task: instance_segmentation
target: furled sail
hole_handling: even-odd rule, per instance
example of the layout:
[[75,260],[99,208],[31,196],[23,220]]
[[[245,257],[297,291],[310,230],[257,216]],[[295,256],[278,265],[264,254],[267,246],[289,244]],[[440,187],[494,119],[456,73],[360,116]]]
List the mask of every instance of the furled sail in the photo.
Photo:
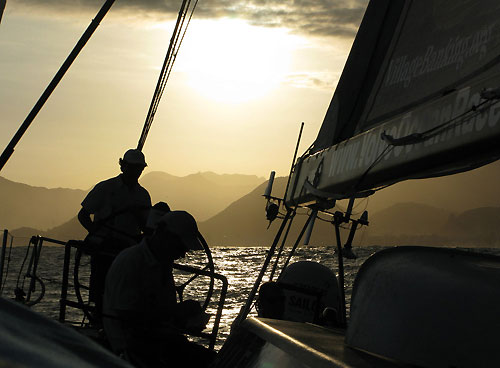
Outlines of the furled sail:
[[497,159],[500,155],[500,148],[497,143],[500,136],[500,3],[495,0],[465,0],[407,1],[372,0],[368,6],[345,67],[317,138],[308,154],[300,159],[294,169],[287,201],[294,204],[302,204],[314,201],[316,197],[349,198],[359,192],[410,178],[428,177],[466,170]]

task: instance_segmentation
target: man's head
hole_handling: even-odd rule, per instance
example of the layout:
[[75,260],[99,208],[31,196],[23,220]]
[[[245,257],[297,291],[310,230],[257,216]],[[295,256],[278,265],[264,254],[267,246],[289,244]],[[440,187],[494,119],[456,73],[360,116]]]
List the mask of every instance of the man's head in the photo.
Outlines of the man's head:
[[127,181],[136,182],[140,176],[142,172],[147,165],[144,154],[140,150],[134,149],[128,149],[119,161],[120,167],[126,180]]
[[160,219],[167,213],[171,211],[169,205],[165,202],[161,202],[163,201],[157,203],[150,209],[146,223],[145,228],[145,234],[150,236],[154,232]]
[[198,238],[198,230],[195,219],[187,212],[183,211],[170,211],[161,217],[157,224],[157,226],[150,243],[157,256],[163,260],[172,261],[184,257],[187,252],[194,250],[201,250],[203,247]]

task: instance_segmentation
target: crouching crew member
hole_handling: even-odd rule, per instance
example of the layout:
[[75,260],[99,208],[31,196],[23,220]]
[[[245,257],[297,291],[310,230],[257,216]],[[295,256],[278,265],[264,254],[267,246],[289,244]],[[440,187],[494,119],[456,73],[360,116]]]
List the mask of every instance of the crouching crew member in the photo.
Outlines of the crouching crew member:
[[140,366],[163,367],[204,367],[213,359],[214,352],[187,340],[182,331],[187,328],[191,331],[200,332],[205,328],[208,318],[197,301],[189,300],[178,304],[172,270],[173,262],[185,256],[186,252],[203,249],[198,237],[198,230],[194,218],[186,211],[171,211],[162,216],[152,234],[147,236],[138,244],[124,250],[116,257],[107,275],[104,299],[103,319],[105,332],[113,351],[118,354],[124,354],[132,363]]

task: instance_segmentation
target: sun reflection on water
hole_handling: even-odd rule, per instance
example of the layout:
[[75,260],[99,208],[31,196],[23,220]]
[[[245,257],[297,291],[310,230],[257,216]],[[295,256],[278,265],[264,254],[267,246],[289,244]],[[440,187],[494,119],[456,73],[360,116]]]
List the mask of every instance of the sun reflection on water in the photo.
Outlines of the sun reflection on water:
[[[216,347],[220,347],[230,333],[231,325],[244,304],[263,265],[267,249],[263,247],[218,247],[211,250],[213,256],[216,272],[227,277],[229,285],[219,329],[218,341]],[[64,247],[44,247],[38,269],[38,275],[45,282],[46,292],[41,304],[34,305],[33,309],[53,319],[57,319],[59,315],[59,305],[61,278],[64,251]],[[350,297],[355,276],[362,263],[371,255],[384,247],[367,247],[365,248],[355,248],[354,252],[359,256],[356,260],[344,260],[347,311],[349,311]],[[318,262],[338,273],[337,260],[332,247],[311,248],[299,248],[291,261],[306,260]],[[19,269],[25,254],[25,247],[14,248],[9,263],[9,272],[7,276],[3,296],[7,298],[13,298]],[[208,280],[200,277],[191,283],[184,291],[184,299],[194,299],[203,302],[206,296],[208,288]],[[206,331],[210,331],[213,325],[217,307],[216,303],[219,298],[221,284],[217,281],[215,292],[207,311],[212,316]],[[204,267],[206,256],[202,253],[189,254],[182,262],[199,267]],[[67,315],[70,320],[77,321],[81,320],[81,315],[79,311],[68,308]],[[80,273],[83,279],[88,278],[88,260],[83,259]],[[176,273],[176,281],[178,285],[191,277],[187,274]],[[263,281],[269,281],[270,270],[265,275]],[[288,254],[286,250],[281,261],[283,264]],[[33,292],[35,299],[39,292],[38,289]],[[255,307],[249,315],[256,315]]]

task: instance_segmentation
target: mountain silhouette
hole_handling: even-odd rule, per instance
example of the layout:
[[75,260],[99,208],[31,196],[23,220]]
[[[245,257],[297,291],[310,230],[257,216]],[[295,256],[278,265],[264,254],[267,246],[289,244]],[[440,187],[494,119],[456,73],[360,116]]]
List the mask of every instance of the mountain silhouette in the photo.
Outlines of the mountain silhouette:
[[[398,245],[405,244],[487,246],[499,243],[498,231],[500,223],[500,199],[496,193],[500,170],[499,162],[468,172],[448,177],[402,182],[377,192],[367,200],[357,200],[354,212],[356,218],[367,207],[370,226],[360,228],[354,241],[354,245]],[[211,245],[233,246],[238,245],[258,246],[271,244],[280,222],[275,220],[266,231],[268,224],[265,212],[266,201],[262,196],[267,185],[263,178],[249,175],[221,175],[210,172],[200,173],[179,177],[162,172],[151,172],[141,177],[141,182],[150,192],[154,203],[163,200],[174,209],[190,210],[198,221],[200,229]],[[58,239],[83,238],[85,232],[74,217],[86,192],[82,190],[37,188],[0,178],[0,227],[14,229],[13,233],[26,238],[38,233]],[[323,215],[317,220],[310,245],[335,245],[335,235],[330,216]],[[287,245],[291,246],[306,219],[307,210],[300,210],[295,218]],[[275,179],[273,195],[278,198],[283,196],[287,178],[280,177]],[[340,201],[339,206],[345,209],[346,201]],[[347,237],[345,230],[341,237]]]
[[500,180],[500,160],[488,165],[466,172],[454,175],[428,179],[409,180],[393,185],[375,193],[369,200],[369,211],[378,212],[399,202],[410,202],[419,203],[443,209],[450,212],[460,213],[470,209],[492,206],[500,206],[500,197],[498,193],[498,184]]
[[372,216],[370,225],[364,235],[363,245],[412,245],[477,247],[493,247],[500,246],[500,207],[483,207],[465,211],[459,214],[455,214],[445,210],[430,206],[413,203],[399,203]]
[[44,230],[57,226],[75,215],[86,192],[82,190],[59,188],[50,189],[42,187],[36,187],[25,184],[14,182],[0,176],[0,228],[9,229],[13,229],[21,227],[29,227]]
[[[353,242],[353,246],[382,245],[467,246],[471,247],[500,245],[500,207],[488,207],[469,210],[457,215],[443,209],[419,203],[406,202],[395,204],[378,212],[369,213],[369,226],[360,227]],[[265,201],[262,196],[267,185],[265,182],[249,194],[234,202],[223,211],[210,219],[199,224],[200,230],[211,245],[233,246],[237,245],[256,246],[269,246],[272,242],[279,225],[279,221],[273,222],[267,231],[268,222],[265,217]],[[336,245],[335,233],[330,216],[322,214],[316,222],[310,245]],[[305,212],[301,210],[296,218],[287,242],[287,246],[292,246],[306,219]],[[275,178],[273,195],[280,197],[284,191],[287,178]],[[347,238],[347,230],[341,230],[341,236],[343,243]],[[362,211],[358,211],[352,218],[358,218]]]
[[458,215],[450,215],[443,229],[444,234],[453,239],[460,245],[471,246],[481,246],[485,247],[500,246],[500,207],[483,207],[466,211]]
[[[0,228],[7,228],[17,237],[28,239],[33,235],[41,235],[63,240],[84,238],[86,232],[75,217],[81,207],[80,203],[88,191],[58,188],[52,189],[33,187],[25,184],[13,182],[0,177]],[[174,209],[188,210],[199,221],[214,215],[223,209],[233,201],[239,198],[253,189],[265,180],[256,176],[235,174],[225,174],[221,175],[210,172],[200,173],[179,177],[163,172],[152,172],[144,175],[140,180],[141,184],[150,192],[153,204],[159,201],[165,201]]]
[[448,219],[450,212],[445,210],[424,204],[409,202],[399,203],[374,214],[370,219],[370,226],[368,231],[370,235],[393,234],[393,235],[412,234],[416,235],[435,234],[441,231]]
[[264,182],[264,178],[251,175],[229,174],[223,174],[221,175],[210,172],[198,173],[189,175],[182,177],[178,177],[162,172],[151,172],[146,174],[140,179],[140,183],[148,190],[151,196],[153,204],[160,201],[167,202],[172,209],[185,210],[189,212],[199,221],[203,221],[215,215],[221,211],[234,201],[251,191],[258,185]]
[[[245,196],[234,202],[224,210],[210,219],[199,224],[199,228],[209,244],[224,246],[267,246],[271,245],[278,229],[280,224],[279,220],[273,221],[267,230],[269,222],[266,218],[266,201],[262,196],[267,186],[267,181]],[[335,244],[335,236],[333,224],[318,219],[315,224],[314,231],[310,241],[310,245],[328,245]],[[296,215],[286,243],[287,246],[292,246],[304,225],[307,218],[307,210],[301,209]],[[272,195],[276,197],[283,197],[288,177],[277,177],[274,182]],[[327,219],[326,214],[319,217]]]

